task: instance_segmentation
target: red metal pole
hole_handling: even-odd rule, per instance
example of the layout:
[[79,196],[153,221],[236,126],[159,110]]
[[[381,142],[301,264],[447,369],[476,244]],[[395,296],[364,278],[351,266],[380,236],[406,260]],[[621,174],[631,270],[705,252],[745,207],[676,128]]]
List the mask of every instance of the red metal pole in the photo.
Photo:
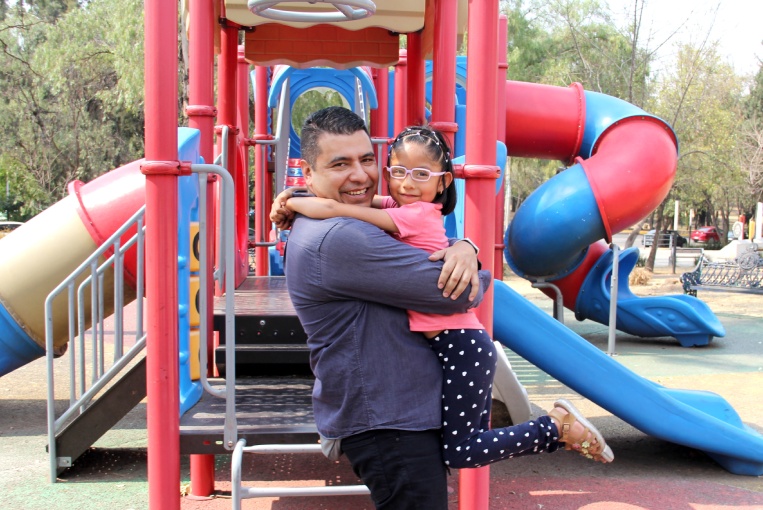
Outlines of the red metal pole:
[[238,46],[238,30],[228,22],[221,27],[221,51],[218,63],[219,65],[218,96],[220,124],[229,126],[233,131],[228,141],[229,161],[230,165],[228,169],[230,173],[234,172],[236,156],[236,137],[235,128],[237,124],[237,108],[236,81]]
[[431,125],[444,134],[453,148],[458,127],[455,121],[456,65],[457,35],[457,18],[458,0],[438,0],[435,9],[434,45],[433,50],[432,109]]
[[406,117],[407,113],[407,101],[408,97],[407,90],[407,50],[400,48],[399,55],[399,60],[395,68],[394,83],[395,87],[394,92],[394,118],[393,123],[395,136],[399,133],[409,124]]
[[[239,160],[234,173],[236,212],[235,210],[237,255],[236,260],[237,273],[236,285],[240,284],[248,275],[248,234],[251,203],[249,191],[249,147],[242,144],[236,146],[240,147]],[[237,96],[237,125],[240,130],[240,139],[248,138],[250,118],[249,113],[249,77],[248,73],[249,65],[245,59],[245,47],[239,44],[237,52],[236,92]]]
[[[496,109],[497,115],[497,140],[504,141],[506,136],[506,126],[503,113],[506,109],[507,96],[504,92],[508,66],[506,49],[507,45],[507,28],[508,24],[507,17],[501,13],[498,19],[498,28],[497,55],[498,61]],[[495,232],[495,250],[493,276],[500,280],[503,276],[503,250],[504,246],[503,241],[504,231],[506,226],[504,220],[506,191],[509,186],[509,172],[506,170],[502,187],[496,197]]]
[[[200,153],[206,163],[214,161],[214,119],[215,115],[213,82],[214,12],[211,0],[191,0],[189,12],[193,36],[189,41],[189,105],[187,109],[190,127],[200,130]],[[209,497],[214,491],[214,473],[215,459],[214,455],[190,455],[191,494],[195,496]],[[209,180],[207,186],[207,216],[209,225],[214,225],[214,180]],[[212,307],[208,309],[207,338],[213,338]],[[207,253],[214,254],[214,235],[208,235]],[[206,272],[210,282],[214,264],[213,257],[209,257]],[[210,285],[206,297],[208,304],[213,302],[214,288]],[[213,343],[208,341],[207,360],[213,360]]]
[[[263,199],[266,191],[265,182],[269,177],[267,170],[267,147],[262,145],[255,145],[255,217],[256,241],[268,240],[268,232],[262,232],[263,226],[270,223],[263,222],[264,215],[268,213]],[[255,66],[255,135],[264,135],[268,133],[268,104],[267,100],[268,94],[267,86],[268,78],[268,68],[263,66]],[[269,272],[268,249],[262,245],[255,248],[256,276],[267,276]]]
[[425,111],[425,64],[423,55],[422,38],[421,31],[408,34],[408,48],[407,52],[408,60],[408,66],[407,113],[407,125],[424,125],[426,120]]
[[376,88],[378,103],[378,108],[371,113],[371,133],[373,137],[389,137],[389,72],[387,67],[380,69],[373,69],[372,73],[374,82]]
[[178,3],[171,0],[147,0],[145,4],[145,146],[146,163],[142,169],[146,176],[146,245],[145,249],[146,271],[147,326],[147,411],[149,508],[153,510],[180,509],[178,486],[180,479],[179,424],[177,257],[177,120],[178,116],[177,45]]
[[[236,186],[237,150],[238,146],[237,99],[236,89],[237,81],[238,27],[227,20],[221,27],[220,42],[221,49],[218,61],[218,96],[219,124],[228,127],[227,160],[222,162],[222,166],[227,166],[228,171],[233,178]],[[237,267],[226,268],[226,271],[233,271],[237,275]]]
[[[497,136],[496,107],[497,91],[497,28],[498,0],[485,0],[469,3],[468,32],[471,36],[468,42],[467,104],[466,163],[464,170],[466,182],[465,219],[465,233],[480,246],[491,249],[494,244],[495,220],[495,180],[498,170],[495,164],[495,147]],[[487,510],[489,501],[489,467],[474,469],[460,470],[459,508],[465,510]],[[493,292],[490,288],[477,312],[479,317],[492,335]],[[485,267],[494,267],[494,250],[486,249],[482,252],[482,262]]]

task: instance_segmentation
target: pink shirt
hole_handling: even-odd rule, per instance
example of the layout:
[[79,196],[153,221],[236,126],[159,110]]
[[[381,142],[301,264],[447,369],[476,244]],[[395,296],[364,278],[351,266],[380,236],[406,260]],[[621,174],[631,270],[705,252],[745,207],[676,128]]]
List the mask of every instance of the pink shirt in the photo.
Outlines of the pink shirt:
[[[431,253],[448,247],[449,245],[444,226],[441,211],[443,205],[419,201],[408,205],[400,206],[390,197],[383,197],[382,207],[390,216],[400,232],[392,235],[403,242]],[[481,323],[473,311],[460,314],[447,315],[427,314],[409,310],[408,313],[410,329],[417,332],[434,331],[449,329],[484,329]]]

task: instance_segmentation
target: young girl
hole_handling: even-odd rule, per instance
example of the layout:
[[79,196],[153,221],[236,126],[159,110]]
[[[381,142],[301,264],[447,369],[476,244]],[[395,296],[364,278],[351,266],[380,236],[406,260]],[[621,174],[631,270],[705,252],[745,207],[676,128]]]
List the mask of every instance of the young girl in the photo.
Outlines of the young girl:
[[[455,468],[478,467],[500,460],[527,454],[556,451],[560,442],[589,458],[610,463],[615,457],[599,432],[567,400],[558,400],[549,415],[514,426],[489,430],[489,421],[492,385],[497,361],[494,344],[474,312],[444,316],[408,311],[411,330],[423,333],[443,365],[443,394],[442,429],[445,464]],[[311,197],[291,197],[292,190],[287,190],[277,197],[273,209],[274,213],[281,208],[280,217],[292,212],[319,219],[341,216],[352,217],[374,224],[402,241],[431,253],[449,247],[443,223],[443,216],[452,212],[456,204],[453,167],[447,142],[439,132],[423,127],[410,127],[401,132],[392,143],[385,173],[390,197],[374,197],[373,208],[340,203],[330,199]]]

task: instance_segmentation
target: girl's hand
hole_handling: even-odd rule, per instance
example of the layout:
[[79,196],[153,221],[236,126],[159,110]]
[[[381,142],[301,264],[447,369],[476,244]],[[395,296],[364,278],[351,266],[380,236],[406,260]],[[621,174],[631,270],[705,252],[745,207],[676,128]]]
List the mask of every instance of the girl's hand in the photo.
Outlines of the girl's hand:
[[287,201],[292,196],[295,191],[306,191],[306,188],[287,188],[276,197],[271,208],[270,217],[271,222],[275,223],[276,227],[282,230],[290,228],[294,219],[295,213],[287,207]]
[[456,300],[471,283],[469,301],[474,301],[479,291],[479,279],[477,255],[474,249],[468,242],[456,242],[452,247],[432,253],[429,258],[431,261],[445,260],[438,283],[438,288],[443,289],[443,296]]

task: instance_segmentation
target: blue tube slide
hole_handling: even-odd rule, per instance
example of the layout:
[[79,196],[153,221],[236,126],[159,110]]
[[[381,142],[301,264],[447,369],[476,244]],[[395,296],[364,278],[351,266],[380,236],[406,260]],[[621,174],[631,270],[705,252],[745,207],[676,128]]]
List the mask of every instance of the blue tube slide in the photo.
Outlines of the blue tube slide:
[[[565,278],[577,284],[564,286],[564,306],[573,307],[577,320],[590,319],[607,325],[609,321],[611,264],[613,260],[611,250],[602,254],[594,269],[585,275],[581,268],[591,246],[636,221],[659,204],[670,188],[675,168],[664,162],[673,154],[675,137],[667,124],[629,103],[603,94],[585,92],[585,126],[579,150],[578,162],[541,185],[521,205],[505,234],[505,257],[509,266],[516,274],[532,281],[558,282]],[[639,298],[628,289],[628,276],[638,257],[637,251],[621,252],[617,309],[617,330],[643,337],[674,336],[683,347],[707,345],[714,337],[725,337],[725,330],[711,310],[696,298],[688,296],[667,296]],[[655,137],[659,137],[661,150],[657,159],[653,156]],[[623,182],[640,184],[622,190]],[[669,132],[669,149],[664,141]],[[650,184],[652,177],[658,182]]]
[[668,441],[703,451],[729,472],[740,475],[763,476],[763,436],[744,424],[732,406],[718,394],[702,391],[670,389],[643,378],[629,370],[518,294],[502,281],[496,280],[494,284],[494,313],[493,334],[495,339],[575,391],[647,434]]

